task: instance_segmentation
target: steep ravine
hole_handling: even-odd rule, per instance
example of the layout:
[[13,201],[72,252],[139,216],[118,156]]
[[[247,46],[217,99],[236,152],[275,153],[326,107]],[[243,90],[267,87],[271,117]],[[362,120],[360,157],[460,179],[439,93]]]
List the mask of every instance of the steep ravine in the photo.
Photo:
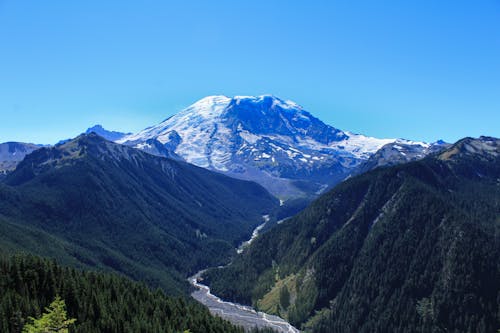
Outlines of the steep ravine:
[[[211,313],[229,321],[236,325],[241,326],[248,330],[254,328],[272,328],[278,332],[289,333],[296,333],[301,332],[283,319],[277,316],[258,311],[249,306],[246,306],[236,303],[225,301],[212,294],[209,287],[201,283],[201,276],[206,270],[205,268],[189,278],[189,283],[197,289],[190,295],[199,302],[208,307]],[[258,236],[259,232],[269,220],[269,215],[263,215],[264,223],[256,227],[250,239],[242,244],[238,249],[239,254]]]

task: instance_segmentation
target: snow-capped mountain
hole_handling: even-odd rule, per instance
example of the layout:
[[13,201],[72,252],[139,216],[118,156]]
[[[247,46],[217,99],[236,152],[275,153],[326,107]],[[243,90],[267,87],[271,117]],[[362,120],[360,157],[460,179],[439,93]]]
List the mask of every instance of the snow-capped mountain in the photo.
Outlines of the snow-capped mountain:
[[[210,96],[202,99],[175,115],[156,125],[117,140],[118,142],[161,155],[179,158],[195,165],[228,174],[234,177],[253,180],[263,185],[274,194],[282,198],[314,193],[344,179],[348,174],[385,145],[397,141],[393,139],[378,139],[340,130],[326,124],[313,116],[296,103],[267,95],[255,97],[251,96],[238,96],[231,98],[224,96]],[[425,145],[424,143],[408,141],[408,144]]]
[[358,168],[353,171],[353,174],[363,173],[378,167],[385,166],[389,166],[419,160],[430,154],[437,153],[451,146],[451,145],[441,140],[431,143],[416,142],[402,139],[397,139],[397,140],[382,147],[367,160],[361,164]]

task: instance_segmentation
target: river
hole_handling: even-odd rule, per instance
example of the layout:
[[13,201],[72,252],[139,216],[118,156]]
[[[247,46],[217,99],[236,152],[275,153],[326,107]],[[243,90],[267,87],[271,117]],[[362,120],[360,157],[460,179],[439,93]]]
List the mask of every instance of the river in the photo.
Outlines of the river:
[[[249,330],[255,327],[262,328],[272,328],[278,332],[289,333],[296,333],[301,332],[283,319],[277,316],[258,311],[249,306],[245,306],[240,304],[225,301],[212,294],[209,287],[201,283],[201,275],[207,270],[205,269],[190,277],[189,282],[197,289],[190,295],[195,299],[209,308],[211,313],[229,321],[236,325],[241,326]],[[263,216],[264,222],[255,229],[250,239],[242,244],[238,249],[239,254],[258,236],[259,232],[269,220],[269,216]]]

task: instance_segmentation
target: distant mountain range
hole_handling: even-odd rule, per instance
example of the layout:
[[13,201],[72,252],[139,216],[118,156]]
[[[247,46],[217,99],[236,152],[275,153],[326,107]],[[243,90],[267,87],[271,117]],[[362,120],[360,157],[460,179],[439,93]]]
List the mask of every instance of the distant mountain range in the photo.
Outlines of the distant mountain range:
[[[223,96],[211,96],[204,98],[164,121],[134,134],[109,131],[98,125],[88,128],[85,133],[93,132],[108,140],[134,147],[155,155],[173,158],[237,178],[256,181],[280,199],[303,197],[313,198],[329,187],[350,176],[369,170],[374,167],[401,163],[421,158],[446,147],[442,140],[431,144],[401,139],[378,139],[340,130],[324,123],[292,101],[286,101],[274,96],[259,96],[238,96],[231,98]],[[14,152],[0,154],[0,172],[10,172],[25,155]],[[16,143],[28,152],[36,148],[22,143]],[[60,145],[69,140],[61,140]]]
[[[293,102],[283,100],[274,96],[265,95],[256,97],[252,96],[239,96],[231,98],[224,96],[210,96],[202,99],[175,115],[156,125],[149,127],[138,133],[125,136],[117,141],[155,154],[178,158],[199,166],[227,174],[234,177],[256,181],[265,187],[273,194],[283,199],[300,196],[314,195],[354,173],[365,162],[382,147],[387,144],[396,144],[392,147],[404,147],[407,153],[402,151],[397,157],[398,163],[422,157],[445,146],[443,142],[430,144],[399,139],[379,139],[343,131],[327,125]],[[376,165],[392,164],[385,154],[386,160],[378,159]]]
[[[83,133],[81,134],[86,134],[95,133],[102,137],[103,138],[109,141],[116,141],[120,139],[121,139],[127,135],[129,135],[132,133],[125,133],[114,131],[110,131],[103,128],[102,125],[97,124],[97,125],[90,127]],[[69,138],[67,139],[61,140],[55,145],[60,145],[70,141],[73,139]]]
[[[251,304],[266,312],[279,314],[307,332],[466,332],[495,332],[500,326],[500,236],[500,139],[488,137],[463,139],[439,153],[417,161],[385,168],[378,168],[345,181],[320,197],[301,213],[283,222],[259,237],[228,267],[209,271],[205,277],[215,295],[231,300]],[[404,149],[388,146],[387,151]]]
[[29,143],[10,142],[0,143],[0,174],[9,172],[15,169],[18,163],[22,161],[26,155],[42,147],[43,146]]
[[52,147],[41,148],[28,155],[0,184],[0,249],[8,252],[23,251],[56,258],[65,263],[80,267],[106,269],[121,273],[154,286],[160,286],[171,293],[186,291],[187,283],[185,277],[208,265],[218,265],[226,261],[235,251],[236,246],[251,235],[253,229],[263,221],[262,215],[271,213],[278,205],[278,201],[258,184],[232,178],[183,162],[151,155],[136,149],[110,142],[91,132],[65,143]]
[[385,145],[363,162],[354,170],[353,174],[360,174],[382,166],[390,166],[404,163],[419,160],[430,154],[435,154],[451,146],[451,145],[441,140],[430,144],[421,143],[419,144],[409,143],[403,140],[396,140],[396,141]]
[[85,134],[95,133],[109,141],[117,141],[123,138],[128,135],[131,135],[131,133],[125,133],[114,131],[110,131],[105,129],[100,125],[95,125],[85,130]]

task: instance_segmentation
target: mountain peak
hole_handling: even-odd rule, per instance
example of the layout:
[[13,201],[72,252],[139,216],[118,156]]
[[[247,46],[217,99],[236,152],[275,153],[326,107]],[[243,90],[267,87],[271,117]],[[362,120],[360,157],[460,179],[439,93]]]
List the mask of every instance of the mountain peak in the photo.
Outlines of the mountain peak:
[[[222,116],[226,109],[231,106],[252,105],[254,110],[258,109],[292,111],[298,112],[304,110],[301,106],[290,100],[284,100],[274,95],[268,94],[255,96],[249,96],[239,95],[231,97],[223,95],[213,95],[205,97],[197,101],[182,111],[181,114],[196,114],[206,119],[210,119],[215,117]],[[248,107],[246,111],[251,111]],[[170,119],[169,117],[166,121]]]
[[468,137],[461,140],[454,144],[448,149],[440,154],[439,158],[443,160],[453,160],[461,157],[468,156],[477,156],[488,159],[493,158],[497,158],[500,154],[500,139],[492,137],[486,136],[481,136],[480,138],[476,138]]
[[15,142],[7,142],[3,143],[0,143],[0,175],[10,171],[14,170],[17,164],[24,159],[25,156],[38,149],[42,147],[41,145],[37,145],[29,143]]
[[168,123],[172,118],[179,117],[183,117],[184,119],[192,121],[197,118],[200,120],[207,119],[212,119],[217,117],[221,115],[224,110],[229,104],[231,102],[231,98],[221,95],[214,95],[202,98],[183,110],[178,114],[173,116],[166,119],[163,123]]
[[233,99],[224,95],[211,95],[200,99],[187,108],[188,109],[193,108],[191,107],[197,106],[199,107],[204,105],[223,104],[227,104]]
[[98,124],[95,125],[87,129],[85,133],[88,134],[94,132],[96,133],[107,140],[112,141],[116,141],[126,136],[126,135],[130,135],[132,133],[124,133],[116,131],[110,131],[105,129],[102,125]]
[[263,94],[265,95],[253,96],[234,96],[232,100],[234,103],[238,104],[243,102],[247,102],[257,104],[262,104],[269,108],[274,108],[272,107],[278,106],[284,110],[292,110],[299,111],[303,109],[300,105],[290,100],[284,100],[274,95],[270,94]]
[[71,139],[66,140],[57,145],[53,147],[48,147],[48,149],[57,148],[63,150],[65,150],[71,147],[78,146],[82,146],[93,145],[110,141],[93,131],[89,132],[83,133]]
[[[343,131],[327,124],[314,116],[297,103],[272,95],[267,94],[258,96],[247,96],[239,95],[231,97],[220,95],[207,96],[160,123],[132,135],[125,136],[117,142],[158,154],[177,157],[195,165],[228,174],[234,177],[256,181],[278,196],[285,197],[301,196],[304,192],[315,193],[322,188],[342,180],[354,168],[369,157],[385,144],[396,141],[392,139],[379,139]],[[419,142],[405,141],[409,144],[424,144]],[[158,142],[164,145],[165,149],[159,147]],[[149,140],[156,140],[153,145]],[[169,155],[160,153],[167,151]]]
[[137,166],[145,159],[157,158],[142,151],[126,146],[109,141],[94,132],[91,132],[87,134],[83,133],[76,137],[58,145],[50,147],[44,147],[37,150],[26,156],[23,161],[19,163],[15,171],[9,176],[8,181],[11,184],[21,184],[41,174],[51,170],[74,165],[86,161],[96,161],[109,163],[115,165],[124,161],[133,161]]
[[87,129],[86,133],[99,131],[103,131],[104,129],[101,124],[97,124]]

